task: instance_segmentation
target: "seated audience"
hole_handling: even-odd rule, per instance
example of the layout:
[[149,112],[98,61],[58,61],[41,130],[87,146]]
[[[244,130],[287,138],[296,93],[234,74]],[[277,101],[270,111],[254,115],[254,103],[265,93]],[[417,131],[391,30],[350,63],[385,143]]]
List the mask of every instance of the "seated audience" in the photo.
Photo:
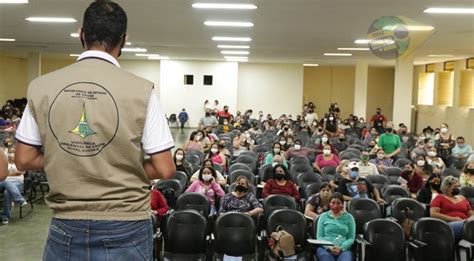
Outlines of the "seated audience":
[[231,155],[231,154],[228,148],[227,147],[226,140],[222,139],[218,141],[220,151],[225,155],[227,159],[230,159]]
[[308,156],[310,153],[314,153],[316,152],[314,149],[302,146],[302,141],[300,140],[296,140],[294,146],[294,147],[289,148],[284,154],[286,159],[288,160],[292,158],[293,157],[299,157],[308,158]]
[[185,192],[198,192],[204,194],[207,198],[211,206],[210,214],[213,215],[217,213],[217,209],[215,205],[216,198],[219,199],[225,194],[220,185],[216,181],[217,175],[216,177],[216,172],[213,168],[209,167],[204,167],[200,169],[199,174],[198,180],[194,181],[186,190]]
[[393,165],[393,160],[384,156],[386,155],[383,149],[379,148],[376,153],[377,157],[368,161],[376,166],[379,173],[383,173],[384,172],[386,168],[394,166]]
[[[272,164],[275,156],[280,156],[284,154],[283,150],[281,149],[283,145],[282,145],[278,142],[276,143],[274,143],[272,147],[272,151],[268,153],[266,155],[264,163],[267,164]],[[280,163],[282,164],[287,168],[288,168],[288,164],[286,160],[283,157],[283,161]]]
[[322,246],[317,248],[316,253],[317,260],[325,261],[327,260],[348,261],[352,261],[353,259],[351,248],[355,241],[356,227],[355,221],[352,215],[344,210],[344,201],[341,193],[336,192],[331,196],[330,205],[330,210],[320,215],[317,225],[317,234],[316,239],[329,241],[333,243],[333,245],[327,246]]
[[221,203],[220,213],[235,212],[244,213],[250,216],[255,217],[262,213],[263,209],[261,203],[257,199],[255,195],[249,191],[249,182],[245,176],[240,176],[235,181],[236,185],[233,191],[227,194],[222,198]]
[[425,139],[426,138],[420,137],[416,143],[415,148],[413,148],[410,154],[410,158],[413,160],[417,160],[415,159],[419,156],[427,156],[427,153]]
[[440,191],[441,183],[441,176],[438,174],[431,174],[423,187],[418,193],[417,197],[417,201],[418,201],[425,204],[430,204],[433,199],[439,194],[441,194],[441,189]]
[[173,157],[176,168],[176,171],[181,171],[187,174],[189,176],[188,177],[192,174],[192,170],[193,170],[192,166],[185,158],[185,153],[183,149],[179,148],[175,150],[174,157]]
[[343,179],[339,182],[338,191],[344,195],[344,200],[349,201],[355,198],[369,198],[373,199],[379,203],[384,201],[380,196],[379,191],[367,180],[363,178],[359,177],[359,168],[357,162],[353,162],[348,163],[348,168],[349,176]]
[[319,192],[314,194],[310,196],[309,197],[306,204],[304,214],[312,218],[316,218],[317,217],[323,213],[329,210],[329,204],[331,197],[333,193],[333,190],[330,184],[324,181],[321,185],[320,190]]
[[331,151],[331,147],[329,144],[325,144],[323,150],[323,154],[319,154],[316,158],[313,164],[314,169],[316,169],[320,174],[322,170],[322,168],[330,166],[335,167],[339,166],[340,160],[337,155],[333,154]]
[[348,148],[348,144],[346,142],[345,135],[342,133],[340,133],[338,139],[338,141],[336,143],[332,144],[334,148],[335,148],[338,153],[340,153]]
[[190,136],[189,140],[185,143],[184,148],[183,146],[185,152],[191,151],[192,150],[196,150],[203,151],[200,140],[201,140],[202,136],[199,135],[197,131],[193,131],[190,135]]
[[159,190],[155,189],[151,189],[151,198],[150,202],[151,206],[152,218],[154,220],[154,224],[159,225],[164,216],[167,212],[169,209],[166,200]]
[[452,176],[446,176],[441,183],[441,190],[442,194],[438,194],[432,201],[430,204],[430,213],[431,217],[438,218],[447,222],[451,227],[453,229],[456,242],[462,239],[464,222],[469,218],[474,217],[474,213],[469,202],[464,196],[459,196],[459,191],[460,185],[458,179]]
[[402,183],[401,186],[410,189],[408,190],[412,193],[413,197],[416,197],[416,193],[423,187],[423,180],[422,176],[415,171],[415,165],[412,163],[408,163],[403,167],[403,171],[401,174],[401,178],[402,178],[407,181],[406,183]]
[[[218,183],[223,186],[225,186],[227,182],[225,178],[219,171],[215,171],[216,173],[216,177],[217,183]],[[199,180],[200,170],[198,170],[191,176],[190,181],[191,183],[196,181]],[[214,169],[212,161],[209,159],[208,159],[203,162],[203,167],[213,168]]]
[[452,154],[456,159],[461,160],[466,160],[472,153],[472,147],[468,144],[465,143],[465,141],[464,137],[461,136],[456,139],[456,145],[452,150]]
[[427,163],[432,167],[432,172],[435,173],[442,173],[442,172],[445,168],[446,167],[444,162],[441,158],[437,156],[437,152],[435,147],[430,147],[427,152],[428,156],[426,159]]
[[3,204],[2,224],[7,225],[9,221],[11,214],[12,203],[14,202],[22,206],[26,205],[27,203],[25,199],[22,195],[23,188],[24,182],[24,172],[18,171],[14,162],[14,153],[9,153],[8,158],[8,177],[4,180],[0,182],[0,193],[4,193]]
[[462,171],[460,178],[460,183],[461,187],[474,187],[474,160],[471,160],[466,163],[463,168]]
[[213,164],[221,166],[224,171],[226,171],[227,165],[227,159],[223,152],[220,151],[218,143],[215,143],[211,145],[211,148],[209,152],[206,156],[206,159],[211,159],[211,160]]
[[288,195],[294,198],[298,203],[300,200],[300,195],[296,186],[292,181],[287,169],[281,164],[278,164],[273,167],[273,173],[272,177],[265,183],[262,194],[262,198],[265,198],[273,194],[283,194]]
[[423,180],[427,180],[428,178],[432,173],[432,169],[431,165],[429,165],[425,157],[426,156],[420,155],[416,157],[416,159],[415,172],[419,174],[423,179]]
[[361,160],[358,164],[359,172],[360,177],[364,178],[368,176],[369,175],[378,175],[379,173],[376,165],[370,162],[369,161],[369,151],[365,150],[361,152]]
[[324,146],[329,145],[331,148],[331,153],[337,155],[338,155],[338,153],[336,149],[334,147],[329,141],[329,136],[327,134],[323,134],[321,138],[321,139],[320,143],[316,145],[316,149],[317,153],[322,153],[324,149]]
[[250,151],[254,149],[254,142],[255,141],[250,138],[250,134],[246,135],[246,133],[241,133],[237,135],[236,136],[233,141],[233,155],[234,157],[238,157],[243,151]]

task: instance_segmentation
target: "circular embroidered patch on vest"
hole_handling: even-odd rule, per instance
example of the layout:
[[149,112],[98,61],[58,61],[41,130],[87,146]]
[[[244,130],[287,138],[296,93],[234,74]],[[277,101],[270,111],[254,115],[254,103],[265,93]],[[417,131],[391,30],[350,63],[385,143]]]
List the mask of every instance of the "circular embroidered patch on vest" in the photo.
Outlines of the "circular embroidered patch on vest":
[[77,82],[67,86],[59,92],[51,104],[48,115],[48,121],[49,127],[59,146],[65,151],[73,155],[84,157],[94,156],[101,152],[114,138],[118,130],[119,120],[118,107],[113,97],[107,89],[97,83],[87,82]]

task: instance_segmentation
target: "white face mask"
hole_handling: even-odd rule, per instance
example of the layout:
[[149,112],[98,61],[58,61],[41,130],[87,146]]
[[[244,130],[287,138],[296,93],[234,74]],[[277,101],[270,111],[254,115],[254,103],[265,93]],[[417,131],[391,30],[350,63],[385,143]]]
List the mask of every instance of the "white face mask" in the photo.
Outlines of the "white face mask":
[[286,141],[281,141],[279,142],[281,145],[285,145],[286,143]]
[[246,138],[250,138],[250,134],[248,133],[245,134]]
[[437,154],[437,152],[431,151],[429,151],[428,154],[428,156],[433,157],[435,157]]
[[213,178],[211,174],[204,174],[203,176],[202,174],[202,178],[204,181],[208,181],[212,179]]
[[275,154],[277,154],[281,151],[280,150],[279,148],[274,148],[274,150],[273,150]]
[[329,120],[332,121],[334,120],[334,117],[329,117]]
[[183,155],[177,154],[176,156],[176,160],[180,160],[179,161],[183,159]]
[[331,154],[331,150],[327,149],[324,149],[323,152],[324,155],[330,155]]
[[423,160],[418,160],[417,163],[418,167],[419,165],[420,167],[425,165],[425,161]]
[[295,144],[294,147],[296,150],[300,150],[301,149],[301,145],[297,144]]
[[422,149],[426,146],[423,144],[419,144],[418,147],[420,149]]
[[218,151],[218,149],[216,148],[211,148],[211,152],[213,153],[217,153]]
[[322,137],[322,142],[325,143],[329,140],[328,139],[327,137]]
[[385,155],[383,154],[377,154],[377,158],[380,160],[384,159]]
[[446,133],[448,132],[448,128],[443,127],[443,128],[440,129],[441,133],[445,134]]

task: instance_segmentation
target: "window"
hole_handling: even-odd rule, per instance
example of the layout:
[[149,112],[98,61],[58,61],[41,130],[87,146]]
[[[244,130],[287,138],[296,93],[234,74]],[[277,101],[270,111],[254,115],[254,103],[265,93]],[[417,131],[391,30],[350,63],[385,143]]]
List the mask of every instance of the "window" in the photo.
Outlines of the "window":
[[211,75],[204,75],[203,81],[203,85],[213,85],[213,76]]
[[192,75],[184,75],[184,84],[187,85],[193,85],[194,83],[194,76]]

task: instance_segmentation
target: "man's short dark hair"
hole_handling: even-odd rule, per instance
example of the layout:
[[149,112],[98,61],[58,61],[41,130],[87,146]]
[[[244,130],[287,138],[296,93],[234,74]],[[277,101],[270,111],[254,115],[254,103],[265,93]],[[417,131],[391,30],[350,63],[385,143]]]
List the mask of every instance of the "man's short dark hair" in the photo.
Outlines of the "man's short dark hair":
[[109,52],[119,45],[125,35],[127,28],[127,16],[124,10],[116,3],[105,0],[96,0],[95,2],[91,3],[84,13],[83,26],[85,42],[89,46],[99,45],[105,48],[105,50]]

